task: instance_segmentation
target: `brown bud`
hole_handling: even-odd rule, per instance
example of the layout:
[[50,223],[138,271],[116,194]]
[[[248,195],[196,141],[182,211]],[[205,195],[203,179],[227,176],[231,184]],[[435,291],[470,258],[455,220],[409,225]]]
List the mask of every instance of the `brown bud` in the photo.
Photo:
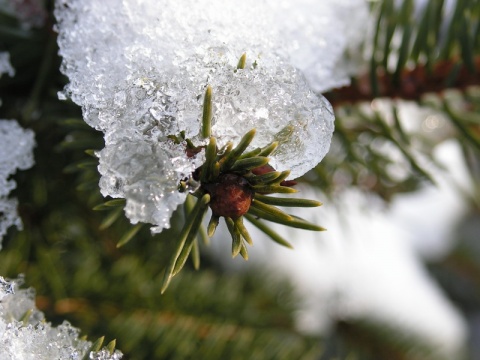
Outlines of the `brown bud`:
[[211,195],[210,207],[214,215],[218,216],[229,217],[233,219],[236,219],[248,212],[251,204],[254,193],[246,179],[240,176],[233,174],[224,174],[219,177],[218,182],[207,184],[203,184],[202,187]]

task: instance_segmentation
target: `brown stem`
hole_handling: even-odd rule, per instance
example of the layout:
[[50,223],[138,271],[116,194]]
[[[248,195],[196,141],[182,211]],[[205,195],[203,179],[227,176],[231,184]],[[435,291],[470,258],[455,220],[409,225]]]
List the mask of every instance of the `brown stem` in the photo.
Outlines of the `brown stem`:
[[473,74],[467,67],[458,60],[439,61],[430,69],[424,65],[419,65],[412,69],[405,69],[396,81],[393,75],[385,72],[383,68],[377,68],[377,74],[379,94],[376,97],[372,90],[368,74],[363,75],[356,79],[351,85],[337,89],[325,94],[325,97],[331,102],[334,107],[339,106],[345,103],[353,103],[361,101],[370,101],[377,97],[383,97],[398,98],[416,100],[420,99],[422,95],[431,92],[440,93],[447,88],[455,88],[461,90],[469,86],[480,84],[480,56],[477,56],[474,62],[476,70]]

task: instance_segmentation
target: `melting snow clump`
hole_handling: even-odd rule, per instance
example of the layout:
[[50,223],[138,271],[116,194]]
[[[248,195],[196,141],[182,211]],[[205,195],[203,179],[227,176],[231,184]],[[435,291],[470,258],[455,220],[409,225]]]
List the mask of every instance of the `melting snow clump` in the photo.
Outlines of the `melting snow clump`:
[[186,193],[181,193],[177,190],[179,181],[193,172],[198,162],[193,161],[185,156],[184,146],[174,144],[170,142],[158,142],[150,141],[140,136],[125,137],[125,136],[107,144],[103,150],[97,153],[100,160],[98,169],[101,174],[100,185],[102,195],[127,199],[125,210],[126,215],[132,223],[143,222],[155,224],[151,232],[159,232],[168,227],[171,215],[178,205],[185,201]]
[[[56,327],[45,321],[44,314],[35,307],[35,292],[31,289],[18,289],[24,283],[22,278],[13,281],[9,281],[0,276],[0,360],[45,360],[60,359],[81,360],[89,350],[92,343],[79,338],[80,331],[66,321]],[[123,354],[117,350],[112,354],[106,348],[96,352],[90,352],[89,359],[120,360]]]
[[[106,148],[99,152],[101,180],[100,187],[103,194],[126,199],[126,214],[132,223],[145,222],[154,224],[153,233],[169,227],[170,214],[186,196],[177,192],[178,183],[201,164],[203,153],[189,159],[182,147],[173,145],[168,136],[183,133],[197,145],[206,144],[200,135],[203,98],[206,86],[211,84],[213,91],[213,134],[221,146],[231,140],[235,143],[249,130],[256,127],[257,133],[251,147],[261,147],[272,141],[279,141],[278,151],[272,155],[271,164],[278,170],[292,169],[290,178],[299,177],[318,164],[328,151],[334,127],[334,116],[330,104],[316,92],[347,84],[351,69],[344,57],[361,32],[351,30],[349,25],[362,22],[368,15],[366,2],[359,0],[322,1],[304,0],[299,1],[247,0],[240,2],[226,2],[218,0],[204,0],[173,2],[164,0],[127,1],[58,0],[55,12],[62,67],[70,82],[59,95],[60,99],[70,98],[82,107],[84,119],[90,126],[104,133]],[[245,69],[235,69],[242,53],[248,55]]]

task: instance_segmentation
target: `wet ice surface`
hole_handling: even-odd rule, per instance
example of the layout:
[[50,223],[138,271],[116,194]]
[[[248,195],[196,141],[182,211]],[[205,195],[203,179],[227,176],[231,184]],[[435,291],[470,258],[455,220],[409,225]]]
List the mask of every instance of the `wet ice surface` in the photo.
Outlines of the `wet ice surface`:
[[332,133],[334,129],[334,118],[333,111],[329,103],[322,97],[317,96],[310,90],[302,75],[292,67],[287,67],[282,64],[275,65],[269,64],[270,68],[275,68],[274,73],[265,68],[248,69],[244,71],[233,72],[229,69],[217,72],[210,82],[214,90],[214,115],[212,131],[222,145],[231,140],[236,143],[246,131],[253,128],[257,129],[256,135],[252,144],[253,147],[262,147],[273,141],[279,141],[278,150],[273,154],[271,164],[279,171],[291,169],[291,178],[297,178],[320,162],[328,150]]
[[[62,70],[71,80],[59,97],[69,97],[82,107],[85,121],[93,127],[104,132],[107,149],[99,153],[102,177],[100,185],[103,194],[127,198],[127,215],[132,222],[149,222],[157,225],[155,232],[168,226],[168,217],[182,199],[169,190],[186,174],[169,172],[160,179],[157,174],[163,168],[167,169],[173,165],[166,136],[183,132],[198,145],[203,140],[199,137],[204,90],[209,83],[212,87],[214,108],[213,134],[221,145],[231,141],[236,142],[250,129],[257,128],[257,134],[251,146],[263,146],[274,140],[280,141],[279,149],[272,157],[272,165],[279,170],[292,169],[291,178],[299,177],[320,162],[328,150],[334,126],[333,112],[327,100],[313,92],[346,84],[350,70],[344,56],[360,32],[351,30],[351,24],[367,17],[366,3],[360,0],[325,1],[319,2],[309,0],[276,2],[272,0],[235,2],[209,1],[170,2],[149,0],[145,1],[70,1],[57,1],[56,14],[58,25],[60,53],[63,58]],[[157,169],[131,170],[127,164],[130,157],[140,157],[135,146],[127,146],[124,140],[131,137],[156,153],[153,160],[143,159],[143,164],[153,166]],[[196,160],[187,158],[185,153],[176,153],[174,159],[190,170]],[[235,71],[238,60],[245,51],[247,55],[246,69]],[[115,154],[115,147],[122,147],[122,159],[106,154]],[[131,176],[138,178],[155,176],[156,180],[136,181]],[[122,171],[115,167],[119,162],[125,165]],[[155,186],[166,187],[154,191]]]
[[0,250],[1,248],[1,241],[7,230],[10,226],[14,225],[20,228],[22,224],[17,212],[17,200],[13,198],[8,198],[9,193],[16,187],[16,182],[9,177],[18,170],[24,170],[29,168],[34,164],[33,155],[33,148],[35,144],[33,131],[24,129],[14,120],[0,120]]
[[[35,307],[35,292],[31,289],[22,289],[18,287],[24,283],[22,278],[11,281],[7,280],[0,276],[0,360],[45,360],[58,359],[81,360],[93,343],[79,339],[80,331],[65,321],[60,325],[56,327],[45,321],[44,314]],[[102,351],[90,353],[90,359],[107,360],[116,360],[121,359],[122,355],[118,350],[111,354],[103,348]],[[24,315],[29,312],[28,320]]]

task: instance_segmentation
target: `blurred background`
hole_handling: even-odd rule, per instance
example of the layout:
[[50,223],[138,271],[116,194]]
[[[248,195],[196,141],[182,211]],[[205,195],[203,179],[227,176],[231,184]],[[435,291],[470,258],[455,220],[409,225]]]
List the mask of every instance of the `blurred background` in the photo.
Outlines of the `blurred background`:
[[[161,279],[173,247],[171,239],[183,224],[182,210],[174,215],[172,229],[152,237],[147,226],[131,226],[120,208],[91,210],[104,201],[98,187],[97,161],[88,150],[103,148],[103,137],[83,122],[80,108],[69,101],[59,101],[57,94],[68,81],[61,73],[52,12],[54,1],[0,0],[0,52],[7,51],[16,74],[0,77],[0,119],[15,119],[36,133],[35,166],[14,176],[18,186],[12,195],[17,197],[24,230],[9,228],[0,253],[0,275],[13,278],[23,272],[27,285],[37,289],[37,306],[54,325],[66,319],[90,337],[113,338],[128,359],[480,359],[480,0],[382,1],[369,2],[371,21],[360,51],[345,51],[345,60],[355,60],[355,74],[350,85],[325,93],[335,110],[336,128],[330,152],[317,167],[299,180],[300,196],[324,202],[318,210],[294,213],[327,228],[327,232],[317,233],[272,226],[292,243],[295,250],[283,249],[260,233],[252,233],[256,245],[249,251],[251,260],[230,259],[230,243],[220,229],[209,248],[202,249],[201,269],[195,272],[190,264],[176,277],[165,294],[160,296]],[[130,239],[124,247],[116,248],[116,243]]]

